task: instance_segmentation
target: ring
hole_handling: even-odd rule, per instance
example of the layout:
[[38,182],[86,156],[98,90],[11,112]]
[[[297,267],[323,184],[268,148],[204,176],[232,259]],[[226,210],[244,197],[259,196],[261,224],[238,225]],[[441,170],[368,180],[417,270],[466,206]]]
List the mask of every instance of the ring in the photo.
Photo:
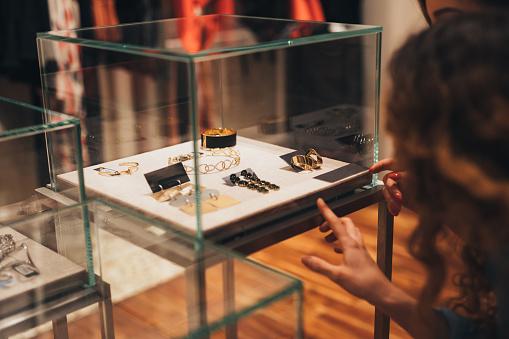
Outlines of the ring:
[[[315,166],[314,164],[313,169],[321,168],[323,164],[323,161],[321,155],[318,154],[315,149],[309,148],[311,149],[308,149],[305,155],[307,157],[312,158],[315,162]],[[313,157],[314,155],[314,159]]]
[[292,157],[291,162],[292,166],[294,166],[302,169],[308,171],[312,171],[315,165],[316,165],[316,161],[310,157],[309,157],[302,155],[296,155]]

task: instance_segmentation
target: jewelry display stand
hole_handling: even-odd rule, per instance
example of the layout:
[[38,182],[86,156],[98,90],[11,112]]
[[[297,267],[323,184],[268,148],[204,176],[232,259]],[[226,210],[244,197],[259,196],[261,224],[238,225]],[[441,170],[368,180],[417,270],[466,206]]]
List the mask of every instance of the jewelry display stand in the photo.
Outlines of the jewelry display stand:
[[[200,176],[199,185],[207,189],[213,189],[220,195],[226,195],[235,199],[241,203],[230,207],[216,210],[202,215],[202,229],[205,234],[220,233],[231,233],[235,227],[249,219],[250,223],[268,213],[277,213],[302,199],[313,200],[323,196],[323,192],[333,189],[336,194],[343,189],[345,193],[351,190],[350,185],[346,190],[342,188],[345,182],[354,180],[358,186],[371,184],[371,176],[359,165],[358,172],[346,177],[339,176],[332,182],[316,179],[323,175],[344,167],[349,164],[332,159],[323,158],[323,165],[319,170],[298,172],[280,157],[295,150],[289,149],[245,138],[239,137],[237,144],[233,149],[239,154],[240,160],[237,166],[224,171],[215,171]],[[88,196],[95,196],[134,208],[154,217],[165,220],[191,232],[196,230],[196,216],[189,215],[171,204],[176,198],[161,203],[152,197],[152,192],[143,174],[166,166],[168,159],[178,155],[190,153],[193,148],[191,141],[186,143],[96,165],[84,169],[85,183]],[[248,168],[252,169],[259,178],[267,178],[281,188],[277,191],[271,191],[267,194],[261,194],[257,191],[239,187],[224,180],[231,174]],[[139,170],[131,175],[111,177],[98,175],[97,167],[114,168],[127,161],[139,163]],[[79,179],[74,172],[60,175],[61,180],[76,185]],[[200,167],[207,163],[216,163],[225,157],[219,156],[198,158]],[[196,185],[195,176],[190,173],[191,183]],[[206,196],[204,200],[214,199],[214,195]],[[194,166],[193,161],[185,161],[190,166]],[[189,196],[189,203],[195,203],[194,199]]]
[[[358,170],[351,175],[335,177],[329,182],[312,178],[350,164],[366,170],[378,159],[379,78],[381,27],[223,15],[201,16],[86,29],[39,33],[37,38],[46,108],[73,114],[66,106],[65,89],[57,88],[59,76],[81,79],[91,87],[69,95],[79,95],[83,103],[81,117],[84,128],[83,148],[87,187],[101,196],[176,223],[188,229],[199,238],[210,238],[215,231],[235,236],[225,225],[248,230],[262,223],[290,216],[305,208],[314,207],[317,197],[329,199],[365,186],[374,187],[378,178]],[[240,163],[232,168],[232,157],[196,157],[184,163],[195,171],[187,173],[191,183],[198,183],[187,213],[153,202],[142,175],[167,167],[169,158],[201,154],[203,144],[216,150],[232,148],[240,152]],[[281,190],[266,194],[224,185],[223,177],[250,167],[258,177],[280,186]],[[294,151],[306,153],[310,148],[324,159],[323,167],[310,173],[298,173],[279,157]],[[86,70],[78,67],[65,73],[53,71],[54,58],[62,44],[71,48],[79,48],[80,64],[87,64]],[[242,203],[236,207],[226,208],[207,214],[199,192],[201,188],[215,190]],[[52,185],[64,187],[76,182],[76,178],[61,172]],[[128,169],[120,163],[137,163],[131,174],[109,176],[105,171],[121,172]],[[154,39],[131,40],[132,36],[150,36]]]
[[[79,201],[72,187],[81,187],[89,195],[109,199],[102,203],[122,215],[131,216],[122,207],[142,213],[141,222],[129,222],[128,218],[114,218],[115,213],[94,219],[96,223],[108,222],[99,228],[163,258],[183,264],[190,289],[186,297],[187,309],[197,311],[185,322],[186,333],[206,337],[219,327],[233,339],[244,321],[236,311],[237,298],[226,297],[222,307],[229,312],[209,323],[212,302],[205,302],[210,281],[205,273],[217,263],[202,247],[208,241],[248,254],[315,227],[323,221],[316,207],[316,199],[321,196],[340,217],[383,200],[377,177],[366,170],[378,160],[378,145],[381,27],[222,15],[203,16],[75,30],[39,33],[37,37],[45,108],[79,116],[83,127],[82,137],[84,180],[80,180],[80,168],[56,172],[50,183],[59,193],[42,188],[37,192],[46,198],[53,198],[63,204]],[[380,213],[379,263],[386,274],[390,274],[390,217]],[[244,260],[230,260],[228,256],[220,260],[224,291],[230,291],[239,283],[234,271]],[[57,71],[53,66],[63,46],[77,50],[75,67]],[[185,230],[195,240],[182,248],[179,243],[165,238],[169,229]],[[254,182],[248,183],[243,170],[275,185],[276,191]],[[58,88],[61,78],[83,79],[83,87]],[[377,312],[375,334],[388,330],[388,319]],[[281,297],[296,287],[292,283],[278,292],[268,289],[264,295]],[[302,337],[299,310],[297,320],[291,337]],[[232,174],[241,175],[245,183],[229,185]],[[206,200],[223,197],[226,206],[218,207]],[[182,253],[192,253],[200,260],[188,261]],[[69,110],[70,99],[83,105]],[[260,270],[259,276],[269,280],[269,273]],[[167,201],[154,199],[167,193]],[[186,197],[191,188],[195,194]],[[257,306],[247,306],[253,312]]]

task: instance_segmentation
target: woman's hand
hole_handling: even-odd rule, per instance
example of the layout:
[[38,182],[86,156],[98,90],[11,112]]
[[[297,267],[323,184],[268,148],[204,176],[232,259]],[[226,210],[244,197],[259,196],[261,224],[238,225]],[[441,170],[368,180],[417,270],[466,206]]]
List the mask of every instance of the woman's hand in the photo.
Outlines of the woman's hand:
[[399,215],[402,207],[406,202],[402,193],[402,182],[407,173],[403,172],[399,172],[399,168],[396,160],[392,158],[388,158],[375,163],[368,171],[373,174],[388,170],[392,172],[384,176],[383,181],[385,186],[383,190],[383,194],[388,206],[388,209],[391,214],[395,216]]
[[400,288],[391,283],[378,267],[365,248],[363,238],[358,229],[349,218],[338,218],[329,208],[322,199],[318,199],[317,204],[320,211],[326,220],[320,227],[320,231],[324,232],[333,231],[325,237],[328,242],[337,241],[334,251],[343,254],[343,262],[339,265],[333,265],[318,257],[310,256],[302,258],[303,264],[312,270],[327,277],[351,294],[363,299],[378,308],[401,326],[414,338],[436,338],[436,329],[438,318],[432,309],[426,310],[429,321],[423,321],[422,314],[417,312],[417,301]]
[[366,249],[364,245],[363,237],[358,229],[349,218],[338,218],[322,199],[318,199],[317,206],[324,217],[326,221],[320,227],[320,231],[325,232],[332,230],[332,233],[325,237],[328,242],[334,242],[337,238],[337,243],[334,248],[335,252],[343,254],[343,263],[340,265],[333,265],[320,258],[311,256],[302,258],[302,263],[312,270],[327,277],[350,293],[371,303],[375,302],[381,298],[377,293],[383,293],[384,287],[390,285],[389,281],[378,267]]

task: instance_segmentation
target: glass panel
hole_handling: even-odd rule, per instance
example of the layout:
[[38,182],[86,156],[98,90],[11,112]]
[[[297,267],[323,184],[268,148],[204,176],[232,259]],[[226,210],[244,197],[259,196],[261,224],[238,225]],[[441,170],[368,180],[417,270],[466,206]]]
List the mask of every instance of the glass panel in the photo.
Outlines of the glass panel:
[[[196,239],[155,220],[151,220],[108,203],[94,201],[86,204],[71,207],[52,215],[65,230],[74,228],[77,219],[69,218],[87,212],[90,223],[95,275],[102,278],[97,280],[97,289],[103,297],[95,300],[92,304],[99,302],[102,308],[89,307],[67,317],[72,336],[100,337],[100,325],[117,337],[169,338],[185,338],[258,337],[260,333],[272,333],[271,337],[302,337],[302,285],[298,280],[206,243],[197,244]],[[62,235],[67,249],[76,243],[77,239],[71,239],[69,231]],[[50,329],[46,326],[32,331],[42,335]],[[46,312],[53,311],[47,304]],[[270,322],[270,327],[259,325]]]
[[311,22],[281,19],[274,19],[238,16],[232,15],[206,15],[195,17],[181,18],[148,22],[62,31],[55,31],[37,34],[39,38],[50,39],[83,45],[91,45],[106,49],[119,51],[123,53],[147,55],[158,54],[162,57],[175,59],[205,57],[219,59],[230,53],[241,54],[249,54],[255,51],[328,40],[381,32],[381,27],[337,23]]
[[81,161],[80,128],[80,122],[77,118],[43,110],[39,108],[4,98],[0,98],[0,156],[2,160],[0,164],[0,185],[2,189],[0,195],[0,223],[17,219],[56,207],[59,201],[47,198],[56,192],[63,194],[61,199],[70,196],[74,202],[83,197],[84,191],[79,189],[79,178],[73,186],[64,185],[57,179],[60,174],[75,170],[78,175],[83,165]]
[[48,319],[48,315],[39,313],[51,305],[58,305],[65,301],[67,297],[79,295],[84,298],[90,296],[85,291],[95,284],[96,280],[93,269],[91,240],[88,226],[89,220],[87,206],[82,206],[75,208],[68,208],[40,213],[0,225],[0,287],[2,291],[0,295],[0,331],[7,336],[10,332],[17,328],[26,328],[31,325],[18,325],[29,319],[31,323],[38,314],[41,319]]
[[[335,199],[360,187],[376,185],[376,178],[366,171],[377,160],[379,87],[381,27],[215,15],[39,34],[38,43],[46,108],[80,116],[85,136],[84,155],[86,184],[89,193],[128,206],[150,216],[163,219],[197,236],[222,241],[296,216],[306,210],[315,209],[316,198]],[[73,54],[78,62],[72,67],[55,67],[63,50]],[[255,174],[262,182],[254,183],[257,187],[243,187],[250,179],[241,175],[242,170]],[[71,172],[60,175],[61,180],[76,184],[77,175]],[[63,79],[81,80],[81,86],[63,86]],[[228,181],[232,173],[243,180],[241,184]],[[76,97],[84,106],[76,108]]]

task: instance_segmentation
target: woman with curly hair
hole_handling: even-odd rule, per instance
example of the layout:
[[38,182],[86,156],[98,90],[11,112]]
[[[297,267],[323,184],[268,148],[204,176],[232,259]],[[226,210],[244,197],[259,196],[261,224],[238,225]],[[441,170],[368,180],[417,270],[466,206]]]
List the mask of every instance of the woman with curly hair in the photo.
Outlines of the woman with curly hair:
[[[509,0],[416,0],[424,17],[430,26],[442,20],[459,14],[477,12],[485,10],[509,10]],[[415,210],[415,207],[406,192],[405,181],[406,172],[401,172],[405,170],[393,157],[381,160],[370,168],[370,172],[374,174],[384,171],[393,171],[384,175],[383,180],[385,185],[383,193],[388,205],[389,212],[397,217],[403,205]]]
[[[381,309],[415,338],[509,338],[509,247],[509,176],[509,16],[504,11],[466,14],[444,20],[409,39],[394,55],[390,65],[392,87],[388,105],[388,130],[394,137],[396,161],[407,169],[408,192],[420,211],[419,222],[409,241],[410,252],[427,267],[428,277],[417,301],[389,281],[382,273],[365,248],[361,234],[349,218],[338,218],[321,199],[316,203],[327,221],[319,227],[322,232],[334,232],[326,237],[327,241],[336,241],[335,251],[343,254],[343,264],[335,266],[317,257],[306,257],[301,260],[307,267],[328,277],[344,289]],[[451,301],[451,308],[433,308],[446,278],[446,271],[443,248],[439,247],[438,240],[445,233],[446,225],[453,226],[463,238],[462,258],[467,269],[458,280],[460,295]]]
[[509,0],[417,0],[423,14],[427,22],[431,25],[439,20],[459,13],[479,11],[485,9],[490,9],[504,7],[509,7]]

